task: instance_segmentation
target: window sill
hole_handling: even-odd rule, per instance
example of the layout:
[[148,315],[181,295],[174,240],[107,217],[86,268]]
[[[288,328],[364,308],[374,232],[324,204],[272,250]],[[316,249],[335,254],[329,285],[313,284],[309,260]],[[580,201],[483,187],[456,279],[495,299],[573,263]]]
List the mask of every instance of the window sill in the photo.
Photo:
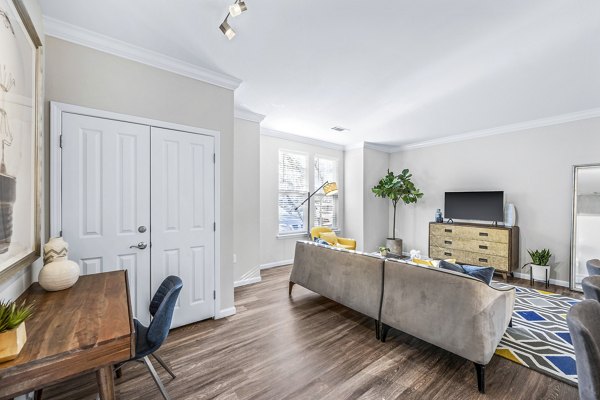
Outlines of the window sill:
[[[293,233],[285,234],[281,233],[276,235],[277,240],[278,239],[286,239],[299,238],[303,238],[310,239],[309,233],[305,232],[299,232],[297,233]],[[333,232],[337,235],[339,235],[341,231],[339,230],[341,229],[333,229]]]

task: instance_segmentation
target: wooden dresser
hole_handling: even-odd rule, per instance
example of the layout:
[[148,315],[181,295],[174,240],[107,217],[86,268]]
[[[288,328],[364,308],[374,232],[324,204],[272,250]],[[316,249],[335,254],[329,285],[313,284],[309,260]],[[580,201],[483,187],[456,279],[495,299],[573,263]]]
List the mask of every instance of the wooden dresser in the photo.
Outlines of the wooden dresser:
[[436,259],[443,259],[454,258],[459,263],[480,266],[492,266],[506,278],[508,273],[518,269],[519,263],[519,228],[498,226],[472,224],[454,223],[452,224],[431,222],[429,228],[429,257]]

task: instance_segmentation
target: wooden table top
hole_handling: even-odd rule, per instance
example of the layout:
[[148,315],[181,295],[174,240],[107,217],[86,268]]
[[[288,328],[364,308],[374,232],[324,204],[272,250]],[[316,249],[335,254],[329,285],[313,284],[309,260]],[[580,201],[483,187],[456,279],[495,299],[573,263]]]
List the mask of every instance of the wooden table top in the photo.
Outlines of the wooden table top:
[[[25,300],[29,304],[35,304],[34,314],[26,323],[27,341],[17,359],[0,364],[0,398],[25,390],[27,381],[33,382],[29,390],[82,373],[92,371],[102,366],[112,364],[130,359],[135,354],[134,343],[135,339],[126,271],[116,271],[82,276],[72,288],[56,292],[47,292],[37,283],[32,284],[20,297],[19,301]],[[57,368],[66,368],[67,371],[57,372]],[[17,385],[11,393],[11,384]]]

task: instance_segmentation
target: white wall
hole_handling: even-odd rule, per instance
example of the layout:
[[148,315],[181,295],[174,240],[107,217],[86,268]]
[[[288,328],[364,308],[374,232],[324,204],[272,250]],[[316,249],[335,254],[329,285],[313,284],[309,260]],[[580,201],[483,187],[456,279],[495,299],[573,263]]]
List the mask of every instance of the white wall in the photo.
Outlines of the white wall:
[[362,251],[364,244],[364,166],[363,162],[364,154],[363,147],[346,151],[344,159],[345,185],[343,189],[345,197],[344,218],[345,236],[357,240],[357,250]]
[[219,159],[221,170],[221,227],[221,286],[217,289],[222,311],[234,306],[233,289],[233,249],[232,242],[234,234],[233,215],[233,91],[205,83],[54,38],[48,36],[46,50],[46,99],[125,114],[215,130],[221,132],[221,153]]
[[384,246],[388,234],[390,223],[391,223],[388,211],[389,200],[375,197],[371,190],[388,171],[390,159],[390,155],[384,152],[368,148],[364,148],[364,187],[363,191],[364,199],[364,251],[371,252],[378,251],[379,246]]
[[[554,254],[551,278],[567,283],[569,279],[571,221],[572,207],[572,165],[577,164],[600,163],[600,118],[585,120],[453,143],[444,144],[396,153],[391,156],[390,168],[396,172],[408,167],[414,175],[415,184],[423,191],[424,196],[418,204],[409,206],[399,205],[397,231],[398,236],[404,240],[404,251],[416,248],[427,254],[428,234],[428,223],[434,219],[435,210],[443,207],[445,191],[482,190],[504,190],[506,201],[515,204],[517,211],[517,224],[520,228],[521,265],[529,261],[526,249],[549,248]],[[597,251],[600,257],[600,244]]]
[[234,268],[234,279],[235,285],[260,281],[260,142],[260,123],[253,122],[235,118],[234,123],[234,187],[233,191],[234,201],[234,224],[233,249],[235,257]]
[[[0,281],[0,299],[16,299],[37,277],[38,272],[41,268],[42,264],[41,258],[32,265],[26,268],[4,281]],[[24,4],[40,38],[43,44],[42,51],[42,80],[44,80],[44,62],[45,42],[42,12],[37,0],[24,0]],[[45,174],[42,174],[42,181],[41,185],[42,189],[41,226],[41,239],[42,243],[46,241],[47,237],[45,227],[45,220],[48,213],[48,208],[45,202],[48,192],[45,184],[47,178]],[[45,158],[46,151],[44,150],[41,161],[43,165],[47,165]],[[40,102],[43,104],[44,95],[43,90],[40,94]],[[42,140],[41,146],[45,149],[45,136]]]
[[[308,163],[313,163],[315,154],[338,159],[338,186],[341,194],[339,200],[340,210],[344,210],[344,152],[340,150],[264,135],[260,136],[260,260],[263,267],[276,265],[285,261],[291,261],[294,256],[296,240],[307,239],[307,236],[299,237],[278,238],[278,231],[279,227],[278,220],[278,155],[280,149],[304,152],[310,155]],[[342,230],[340,236],[344,236],[344,226],[345,222],[342,217],[340,223]]]

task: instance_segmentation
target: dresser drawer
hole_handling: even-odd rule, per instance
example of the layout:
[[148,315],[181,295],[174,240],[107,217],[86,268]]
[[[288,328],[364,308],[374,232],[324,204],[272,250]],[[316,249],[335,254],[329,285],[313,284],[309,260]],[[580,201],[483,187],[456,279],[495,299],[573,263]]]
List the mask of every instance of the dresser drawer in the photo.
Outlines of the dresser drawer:
[[445,238],[471,240],[475,240],[509,244],[509,230],[505,229],[498,229],[481,227],[467,226],[462,226],[450,224],[434,224],[430,226],[430,234],[433,236],[437,236]]
[[455,259],[459,262],[464,262],[463,259],[466,258],[466,252],[461,250],[450,249],[438,247],[431,245],[429,257],[435,259],[441,260],[448,259]]
[[500,272],[509,270],[509,261],[507,257],[502,257],[500,256],[488,255],[468,252],[464,252],[464,259],[457,261],[467,264],[478,266],[489,266],[493,267]]
[[431,246],[457,250],[461,250],[489,255],[504,256],[508,255],[508,243],[491,242],[450,237],[431,236]]

